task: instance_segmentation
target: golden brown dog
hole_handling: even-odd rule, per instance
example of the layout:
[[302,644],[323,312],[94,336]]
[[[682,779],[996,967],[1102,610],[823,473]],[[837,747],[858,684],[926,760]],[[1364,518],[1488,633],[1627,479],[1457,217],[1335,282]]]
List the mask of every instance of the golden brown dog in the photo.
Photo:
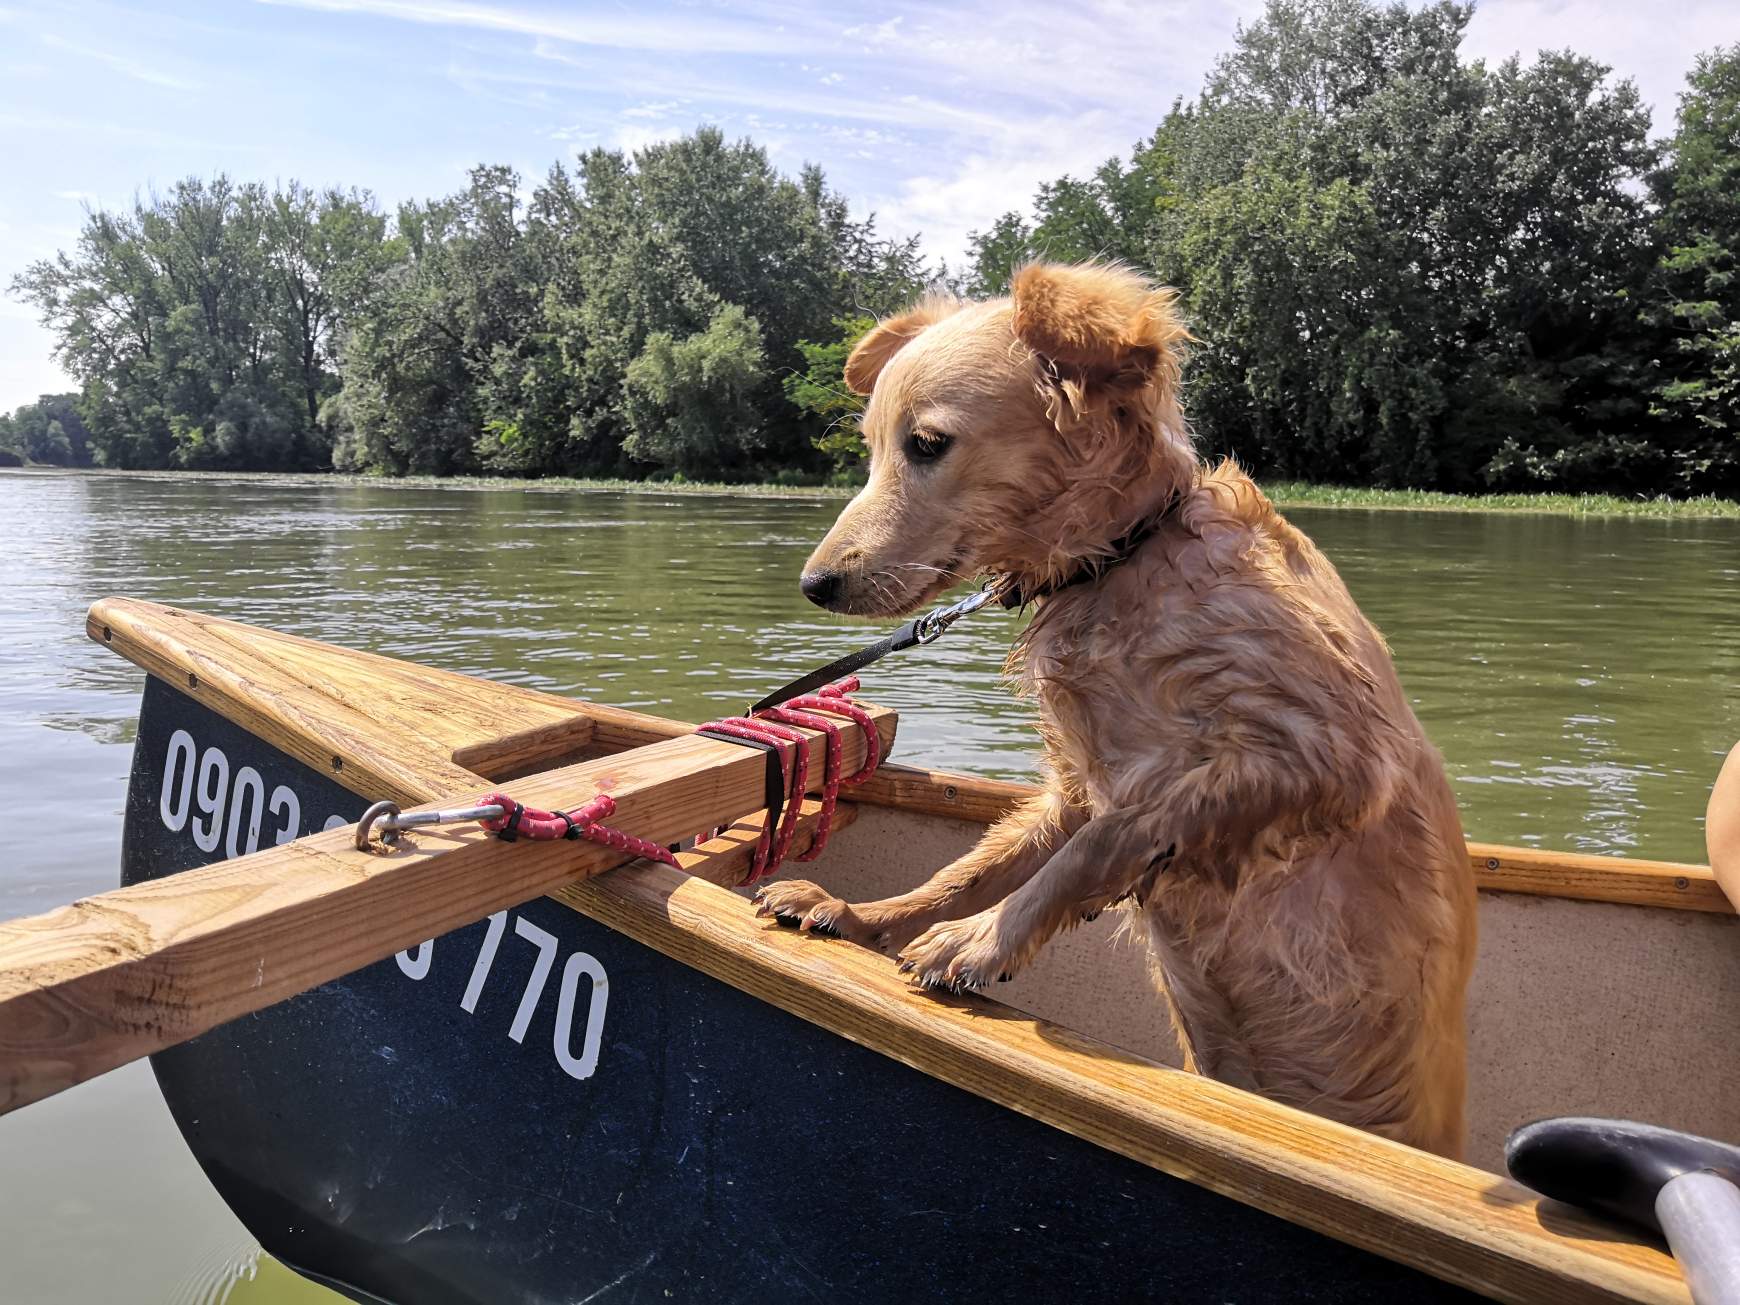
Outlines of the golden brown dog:
[[1017,276],[1011,298],[973,304],[935,298],[875,328],[849,357],[847,384],[865,394],[871,478],[814,553],[803,576],[806,595],[837,612],[884,616],[916,609],[962,578],[986,571],[1033,600],[1035,613],[1010,660],[1022,687],[1037,700],[1047,779],[1043,793],[989,831],[975,850],[911,892],[884,901],[846,904],[806,881],[779,883],[759,895],[760,911],[890,951],[925,986],[978,987],[1019,970],[1053,934],[1128,898],[1145,930],[1190,1068],[1230,1083],[1449,1156],[1462,1148],[1465,1069],[1464,994],[1475,950],[1475,893],[1456,808],[1440,760],[1409,707],[1383,641],[1357,609],[1335,570],[1236,467],[1199,464],[1177,402],[1183,332],[1169,293],[1118,267],[1030,265]]

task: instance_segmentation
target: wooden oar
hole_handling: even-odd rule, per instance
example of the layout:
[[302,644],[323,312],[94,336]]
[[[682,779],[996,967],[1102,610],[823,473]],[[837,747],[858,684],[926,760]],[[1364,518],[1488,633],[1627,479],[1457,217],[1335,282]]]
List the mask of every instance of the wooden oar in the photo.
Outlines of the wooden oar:
[[[358,851],[349,828],[318,834],[234,860],[90,897],[43,915],[0,924],[0,1112],[14,1109],[489,915],[622,864],[622,854],[585,842],[503,843],[475,826],[407,834],[391,849]],[[691,735],[513,781],[513,796],[531,806],[573,806],[604,790],[618,802],[613,825],[658,843],[676,842],[760,809],[764,795],[764,753]],[[843,737],[846,774],[863,763],[864,740],[855,727]],[[894,738],[894,713],[871,707],[885,751]],[[821,735],[809,735],[810,775],[821,778],[824,757]]]

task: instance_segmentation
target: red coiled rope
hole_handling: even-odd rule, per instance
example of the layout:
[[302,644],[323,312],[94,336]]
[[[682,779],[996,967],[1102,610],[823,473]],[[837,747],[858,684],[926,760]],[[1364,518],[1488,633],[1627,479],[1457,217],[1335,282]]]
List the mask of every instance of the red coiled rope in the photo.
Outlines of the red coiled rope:
[[[771,809],[758,839],[746,885],[775,873],[790,852],[807,783],[808,754],[804,736],[794,726],[822,732],[826,738],[821,810],[811,848],[798,859],[804,863],[818,858],[827,844],[841,784],[856,785],[868,780],[881,763],[880,739],[871,716],[846,696],[860,687],[858,677],[852,676],[751,716],[709,722],[700,728],[759,744],[772,744],[778,758],[787,799],[784,815],[776,832]],[[843,755],[840,724],[819,713],[842,717],[858,725],[864,734],[866,753],[864,764],[850,776],[842,776]]]
[[484,797],[478,805],[501,805],[504,815],[481,820],[482,825],[507,841],[522,837],[536,841],[550,841],[558,839],[584,839],[622,852],[676,866],[675,856],[665,847],[598,823],[616,812],[616,801],[607,794],[600,794],[581,806],[570,811],[549,812],[524,806],[505,794],[497,792]]
[[[700,729],[771,747],[780,767],[785,800],[783,817],[776,831],[771,809],[759,836],[746,885],[774,873],[787,857],[794,837],[808,778],[808,748],[800,727],[823,733],[826,739],[820,816],[811,848],[798,860],[806,862],[818,858],[828,842],[840,786],[861,784],[872,776],[882,760],[880,739],[871,716],[846,696],[860,687],[856,675],[752,715],[709,722]],[[528,807],[497,791],[480,799],[478,806],[500,805],[503,815],[482,819],[482,826],[509,842],[521,837],[532,840],[581,839],[676,867],[676,857],[665,847],[598,823],[616,812],[616,801],[602,793],[574,810],[550,812]],[[827,716],[841,717],[861,727],[865,741],[865,763],[851,775],[842,777],[843,753],[840,724]]]

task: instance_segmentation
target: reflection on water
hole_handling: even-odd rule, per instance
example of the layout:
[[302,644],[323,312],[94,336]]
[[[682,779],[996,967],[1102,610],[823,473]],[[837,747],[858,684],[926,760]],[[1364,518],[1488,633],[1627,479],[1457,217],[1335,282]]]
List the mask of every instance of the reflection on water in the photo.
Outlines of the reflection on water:
[[342,1297],[301,1277],[262,1252],[244,1232],[242,1245],[230,1253],[215,1252],[167,1296],[173,1305],[341,1305]]
[[[0,801],[16,804],[50,795],[90,818],[48,825],[13,824],[0,855],[0,917],[37,911],[114,884],[138,674],[82,637],[84,608],[103,594],[127,593],[474,674],[696,720],[737,709],[773,686],[861,643],[866,627],[820,615],[796,594],[797,569],[839,503],[597,494],[290,486],[240,479],[191,482],[0,472],[0,512],[10,544],[1,555]],[[1472,838],[1701,861],[1701,810],[1720,755],[1740,733],[1740,524],[1318,510],[1291,514],[1324,548],[1390,642],[1421,717],[1447,758]],[[248,1277],[249,1250],[182,1152],[142,1070],[96,1083],[0,1123],[0,1261],[47,1300],[301,1301],[328,1297],[266,1261]],[[868,696],[901,710],[900,759],[1014,778],[1031,773],[1027,710],[1010,700],[998,676],[1014,617],[988,613],[956,627],[945,641],[871,670]],[[64,1208],[71,1240],[43,1235],[41,1210]],[[127,1248],[125,1254],[67,1254],[70,1246]]]

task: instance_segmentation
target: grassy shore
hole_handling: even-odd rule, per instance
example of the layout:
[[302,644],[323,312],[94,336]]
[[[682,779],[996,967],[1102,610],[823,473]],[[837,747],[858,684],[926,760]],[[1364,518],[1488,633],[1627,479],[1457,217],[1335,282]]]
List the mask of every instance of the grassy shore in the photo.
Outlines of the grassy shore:
[[[1265,491],[1279,507],[1324,507],[1375,510],[1531,513],[1587,517],[1629,517],[1675,519],[1740,519],[1740,502],[1712,497],[1681,499],[1584,494],[1499,494],[1465,495],[1428,491],[1341,487],[1282,481],[1262,483]],[[329,487],[337,485],[376,488],[415,488],[460,491],[619,492],[671,495],[720,495],[783,499],[844,500],[856,491],[848,487],[639,481],[611,479],[405,476],[396,478],[328,473],[271,473],[89,470],[69,473],[50,468],[28,468],[21,474],[71,474],[124,478],[253,482]]]
[[1615,516],[1682,519],[1740,519],[1740,502],[1707,496],[1685,499],[1658,497],[1624,497],[1601,494],[1522,493],[1466,495],[1429,491],[1321,486],[1298,482],[1263,483],[1263,489],[1278,506],[1338,507],[1386,510],[1538,513],[1587,517]]

